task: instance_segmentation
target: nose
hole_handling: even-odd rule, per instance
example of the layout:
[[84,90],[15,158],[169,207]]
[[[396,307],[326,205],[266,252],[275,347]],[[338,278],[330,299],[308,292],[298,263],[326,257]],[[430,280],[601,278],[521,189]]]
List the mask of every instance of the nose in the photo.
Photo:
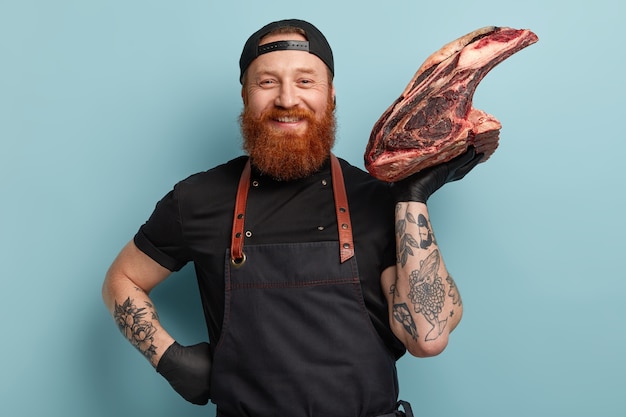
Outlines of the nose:
[[287,108],[292,108],[298,106],[300,99],[297,90],[295,86],[285,83],[281,85],[278,94],[275,101],[275,105],[278,107]]

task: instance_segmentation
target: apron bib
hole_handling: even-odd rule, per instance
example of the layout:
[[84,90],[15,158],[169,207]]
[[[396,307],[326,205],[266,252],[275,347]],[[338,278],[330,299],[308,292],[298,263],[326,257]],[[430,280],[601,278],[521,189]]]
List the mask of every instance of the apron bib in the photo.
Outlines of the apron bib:
[[339,162],[332,155],[333,187],[337,209],[340,241],[285,244],[243,245],[243,239],[235,236],[243,231],[246,198],[250,174],[244,169],[237,200],[233,232],[233,246],[225,255],[225,310],[221,336],[215,348],[211,381],[211,399],[216,404],[218,417],[252,416],[257,417],[367,417],[393,413],[396,408],[398,391],[395,360],[376,333],[364,304],[353,246],[348,207]]

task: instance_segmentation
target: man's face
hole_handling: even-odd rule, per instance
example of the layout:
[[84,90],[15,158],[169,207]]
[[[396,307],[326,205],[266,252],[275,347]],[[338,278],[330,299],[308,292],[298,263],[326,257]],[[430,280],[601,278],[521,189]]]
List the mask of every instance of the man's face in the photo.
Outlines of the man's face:
[[[329,78],[327,66],[316,56],[305,51],[283,50],[264,54],[255,59],[247,69],[242,90],[244,109],[241,117],[244,140],[244,149],[250,154],[252,161],[261,171],[278,179],[286,180],[304,177],[317,170],[328,156],[334,142],[334,89]],[[268,43],[280,40],[305,40],[304,36],[297,34],[281,34],[266,37],[261,43]]]
[[[242,92],[244,103],[253,117],[260,117],[264,112],[276,107],[287,109],[306,109],[312,111],[319,121],[326,111],[329,94],[334,98],[334,90],[328,77],[328,71],[326,65],[317,56],[303,51],[285,50],[266,53],[256,58],[248,67]],[[300,120],[273,120],[272,127],[278,131],[301,132],[306,129],[306,121]],[[281,40],[306,40],[301,34],[281,34],[268,36],[262,40],[261,45]]]

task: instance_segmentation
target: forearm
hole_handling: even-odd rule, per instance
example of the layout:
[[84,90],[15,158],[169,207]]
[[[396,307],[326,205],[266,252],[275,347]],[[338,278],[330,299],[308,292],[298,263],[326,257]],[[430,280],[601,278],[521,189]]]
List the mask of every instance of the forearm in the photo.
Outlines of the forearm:
[[153,260],[135,246],[132,240],[122,250],[107,272],[102,291],[104,301],[122,333],[150,362],[156,369],[184,399],[195,404],[207,404],[210,393],[210,377],[212,361],[209,344],[205,341],[191,346],[181,346],[169,335],[161,325],[154,305],[149,296],[150,291],[167,278],[171,272]]
[[401,202],[396,205],[396,230],[397,260],[395,280],[387,279],[387,287],[392,329],[414,356],[432,356],[441,352],[447,345],[449,333],[455,328],[462,316],[462,302],[456,285],[446,268],[434,235],[429,218],[427,206],[423,203]]
[[147,293],[128,278],[114,272],[108,272],[103,288],[103,299],[121,332],[133,346],[134,346],[156,367],[165,350],[175,341],[161,326],[154,304]]

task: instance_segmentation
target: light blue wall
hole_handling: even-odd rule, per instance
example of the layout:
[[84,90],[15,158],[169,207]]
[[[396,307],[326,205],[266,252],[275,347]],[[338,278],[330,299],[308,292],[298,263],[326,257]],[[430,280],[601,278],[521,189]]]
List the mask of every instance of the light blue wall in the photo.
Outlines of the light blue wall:
[[[103,275],[114,256],[151,212],[156,201],[179,179],[240,154],[237,116],[241,107],[236,65],[243,42],[251,32],[271,20],[293,17],[308,19],[324,30],[336,54],[339,132],[336,153],[359,166],[372,123],[399,94],[425,57],[445,43],[480,26],[499,25],[533,29],[541,40],[495,68],[480,85],[473,104],[499,118],[503,125],[499,151],[463,181],[448,186],[431,200],[431,215],[445,259],[463,294],[466,314],[448,349],[439,357],[426,359],[403,358],[400,362],[401,394],[421,416],[549,416],[626,416],[625,383],[626,366],[624,242],[624,158],[626,146],[624,131],[624,3],[618,0],[576,1],[530,0],[523,2],[453,0],[421,2],[415,0],[345,1],[55,0],[0,0],[0,247],[1,275],[0,414],[4,416],[209,416],[214,410],[185,404],[119,334],[99,298]],[[191,267],[153,292],[163,321],[181,343],[194,343],[205,336]]]

